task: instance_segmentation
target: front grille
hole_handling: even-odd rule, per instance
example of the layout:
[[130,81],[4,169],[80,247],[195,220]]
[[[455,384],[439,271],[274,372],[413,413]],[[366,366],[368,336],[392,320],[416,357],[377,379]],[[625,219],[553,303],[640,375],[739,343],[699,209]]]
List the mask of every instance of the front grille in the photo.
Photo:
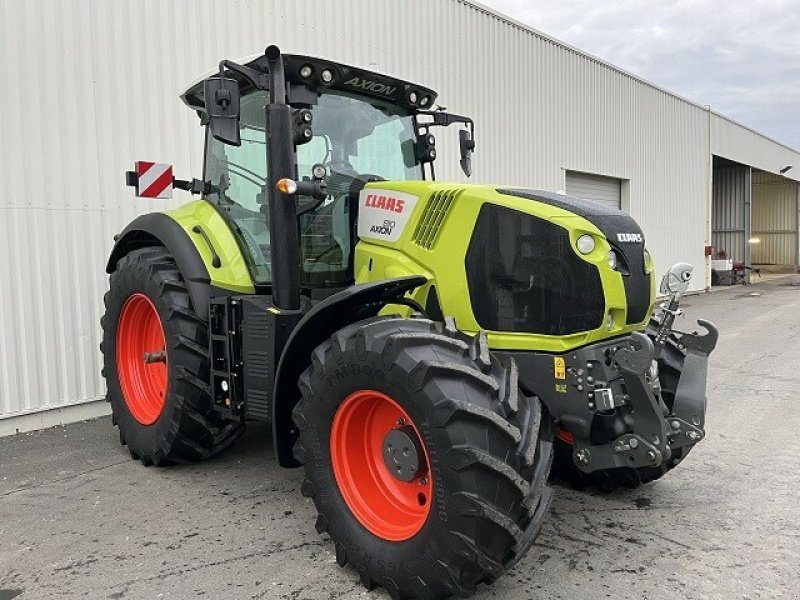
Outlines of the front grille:
[[498,189],[499,193],[533,200],[570,211],[585,218],[594,224],[606,237],[609,242],[622,256],[629,272],[623,274],[623,282],[626,296],[627,310],[626,324],[634,324],[642,322],[647,316],[650,305],[651,275],[645,273],[644,256],[644,242],[617,242],[619,233],[643,234],[640,227],[632,217],[620,210],[595,202],[566,195],[536,190],[510,189]]
[[481,328],[499,331],[563,335],[596,329],[602,325],[605,311],[605,299],[599,273],[595,266],[580,259],[572,249],[567,230],[548,221],[501,206],[486,204],[481,208],[468,250],[465,265],[473,313]]
[[445,190],[435,192],[430,196],[415,230],[412,236],[412,241],[426,250],[432,249],[438,237],[439,233],[451,206],[459,194],[460,190]]

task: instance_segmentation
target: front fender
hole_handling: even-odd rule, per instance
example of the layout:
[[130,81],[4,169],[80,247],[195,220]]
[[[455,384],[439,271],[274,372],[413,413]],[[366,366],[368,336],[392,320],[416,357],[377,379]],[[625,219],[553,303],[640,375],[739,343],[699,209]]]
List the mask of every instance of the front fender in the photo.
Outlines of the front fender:
[[279,464],[284,467],[297,467],[301,465],[292,456],[292,449],[297,436],[291,417],[291,413],[300,396],[297,383],[301,374],[310,364],[313,350],[337,331],[355,322],[375,316],[387,305],[402,298],[407,292],[426,283],[426,278],[419,276],[407,276],[354,285],[325,299],[312,308],[298,324],[287,341],[278,365],[272,403],[273,440]]

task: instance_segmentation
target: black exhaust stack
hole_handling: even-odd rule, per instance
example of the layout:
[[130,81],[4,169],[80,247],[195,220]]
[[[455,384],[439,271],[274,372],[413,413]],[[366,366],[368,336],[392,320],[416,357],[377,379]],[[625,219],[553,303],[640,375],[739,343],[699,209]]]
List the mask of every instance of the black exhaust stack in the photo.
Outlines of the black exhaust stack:
[[279,180],[285,178],[296,179],[293,141],[294,137],[291,107],[286,102],[286,88],[283,59],[278,46],[270,45],[265,52],[269,67],[270,101],[266,108],[267,166],[268,173],[269,213],[273,302],[278,309],[295,310],[300,309],[300,245],[295,196],[282,194],[276,187]]

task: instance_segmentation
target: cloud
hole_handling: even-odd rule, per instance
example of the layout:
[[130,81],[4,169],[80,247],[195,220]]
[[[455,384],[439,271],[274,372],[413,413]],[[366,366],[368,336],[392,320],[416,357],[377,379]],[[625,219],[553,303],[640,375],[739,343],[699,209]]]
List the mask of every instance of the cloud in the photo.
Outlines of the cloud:
[[702,105],[710,104],[715,110],[794,148],[800,149],[800,0],[722,1],[678,0],[663,2],[648,0],[509,0],[482,0],[484,4],[552,36]]

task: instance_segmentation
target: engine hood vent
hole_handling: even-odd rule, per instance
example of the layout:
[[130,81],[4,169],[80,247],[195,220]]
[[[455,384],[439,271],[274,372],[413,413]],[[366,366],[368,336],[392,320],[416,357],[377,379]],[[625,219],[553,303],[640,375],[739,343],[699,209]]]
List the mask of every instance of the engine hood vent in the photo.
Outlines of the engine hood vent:
[[412,236],[412,241],[419,246],[427,250],[432,250],[438,238],[439,233],[453,203],[461,192],[461,190],[453,189],[448,190],[440,190],[431,194],[424,209],[419,222]]

